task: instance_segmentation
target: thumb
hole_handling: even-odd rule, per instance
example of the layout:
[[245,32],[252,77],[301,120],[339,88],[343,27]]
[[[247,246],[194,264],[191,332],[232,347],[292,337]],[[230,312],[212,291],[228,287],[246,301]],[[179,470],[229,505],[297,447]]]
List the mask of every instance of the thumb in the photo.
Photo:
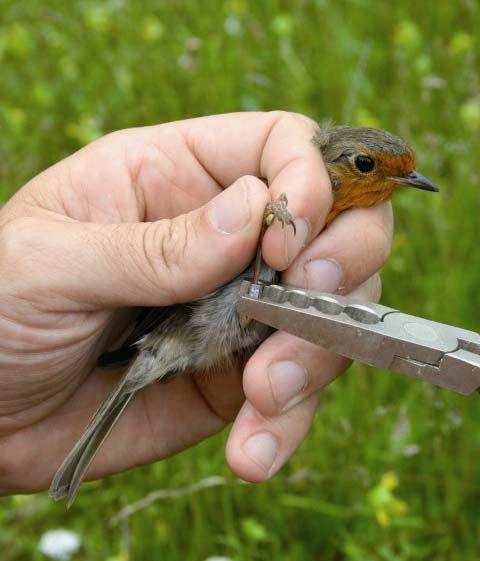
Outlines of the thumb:
[[260,233],[264,210],[269,198],[268,190],[262,181],[252,176],[244,176],[202,207],[183,215],[150,223],[118,224],[103,224],[48,220],[33,218],[15,220],[12,228],[5,227],[2,238],[9,237],[2,252],[3,270],[15,271],[15,283],[20,294],[29,294],[48,302],[49,308],[65,307],[65,300],[96,308],[131,306],[162,306],[191,300],[202,296],[228,281],[245,268],[253,257]]

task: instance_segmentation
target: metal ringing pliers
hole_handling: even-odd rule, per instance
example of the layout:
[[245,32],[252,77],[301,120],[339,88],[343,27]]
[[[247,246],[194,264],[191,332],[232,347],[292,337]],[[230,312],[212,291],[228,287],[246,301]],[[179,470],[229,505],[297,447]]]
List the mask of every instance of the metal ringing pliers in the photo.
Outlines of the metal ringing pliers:
[[467,395],[480,388],[480,334],[406,314],[394,309],[378,304],[366,302],[332,294],[301,290],[273,284],[269,285],[244,281],[241,287],[238,311],[241,317],[253,319],[321,346],[345,357],[380,368],[396,371],[453,391]]

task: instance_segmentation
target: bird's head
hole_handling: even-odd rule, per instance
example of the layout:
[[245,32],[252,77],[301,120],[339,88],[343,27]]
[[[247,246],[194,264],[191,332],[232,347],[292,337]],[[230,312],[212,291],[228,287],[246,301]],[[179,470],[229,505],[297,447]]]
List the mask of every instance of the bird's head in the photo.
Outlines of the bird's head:
[[430,191],[438,191],[437,187],[416,170],[416,159],[414,151],[401,139],[390,133],[380,129],[339,126],[321,129],[314,137],[314,142],[321,150],[330,178],[335,197],[334,205],[327,219],[327,225],[341,212],[353,207],[370,206],[390,198],[395,191],[403,187],[412,187]]

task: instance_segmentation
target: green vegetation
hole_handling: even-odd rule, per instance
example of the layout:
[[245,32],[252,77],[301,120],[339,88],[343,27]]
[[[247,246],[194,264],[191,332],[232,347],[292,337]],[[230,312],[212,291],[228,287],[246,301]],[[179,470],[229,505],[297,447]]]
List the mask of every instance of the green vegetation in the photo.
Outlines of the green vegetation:
[[[480,108],[479,47],[480,7],[474,0],[377,2],[373,0],[246,0],[190,2],[178,0],[28,1],[0,0],[0,196],[5,200],[31,176],[100,135],[116,129],[226,111],[282,108],[306,113],[320,121],[329,117],[340,123],[381,126],[407,138],[418,149],[419,169],[442,187],[439,195],[407,191],[395,199],[396,235],[392,257],[384,272],[384,303],[409,312],[478,330],[480,305],[480,256],[478,233],[480,202]],[[0,548],[2,561],[45,560],[36,547],[43,532],[63,526],[79,534],[83,544],[72,560],[201,561],[216,554],[238,561],[288,560],[409,561],[418,560],[473,561],[479,559],[480,449],[480,397],[464,398],[397,375],[356,366],[326,391],[310,437],[274,481],[256,486],[239,484],[224,465],[224,434],[172,459],[85,486],[71,512],[44,495],[6,498],[0,501]],[[226,484],[173,499],[162,500],[132,515],[127,523],[111,526],[109,520],[124,506],[157,489],[185,487],[214,474],[226,477]]]

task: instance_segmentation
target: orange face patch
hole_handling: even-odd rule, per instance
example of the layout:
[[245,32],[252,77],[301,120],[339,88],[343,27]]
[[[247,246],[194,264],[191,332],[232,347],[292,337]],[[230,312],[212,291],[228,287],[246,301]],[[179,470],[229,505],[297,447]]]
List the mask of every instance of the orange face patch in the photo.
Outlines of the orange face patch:
[[377,163],[377,168],[384,173],[386,177],[403,177],[415,169],[416,165],[416,160],[415,153],[411,150],[410,150],[404,154],[400,155],[385,154],[381,153],[375,155]]
[[346,166],[338,167],[326,164],[333,184],[340,186],[335,191],[334,205],[327,219],[327,225],[341,212],[353,207],[368,207],[390,198],[392,194],[400,185],[389,179],[404,177],[414,170],[416,165],[416,159],[413,150],[409,150],[400,155],[365,151],[361,153],[367,154],[375,160],[375,167],[372,172],[363,174]]

